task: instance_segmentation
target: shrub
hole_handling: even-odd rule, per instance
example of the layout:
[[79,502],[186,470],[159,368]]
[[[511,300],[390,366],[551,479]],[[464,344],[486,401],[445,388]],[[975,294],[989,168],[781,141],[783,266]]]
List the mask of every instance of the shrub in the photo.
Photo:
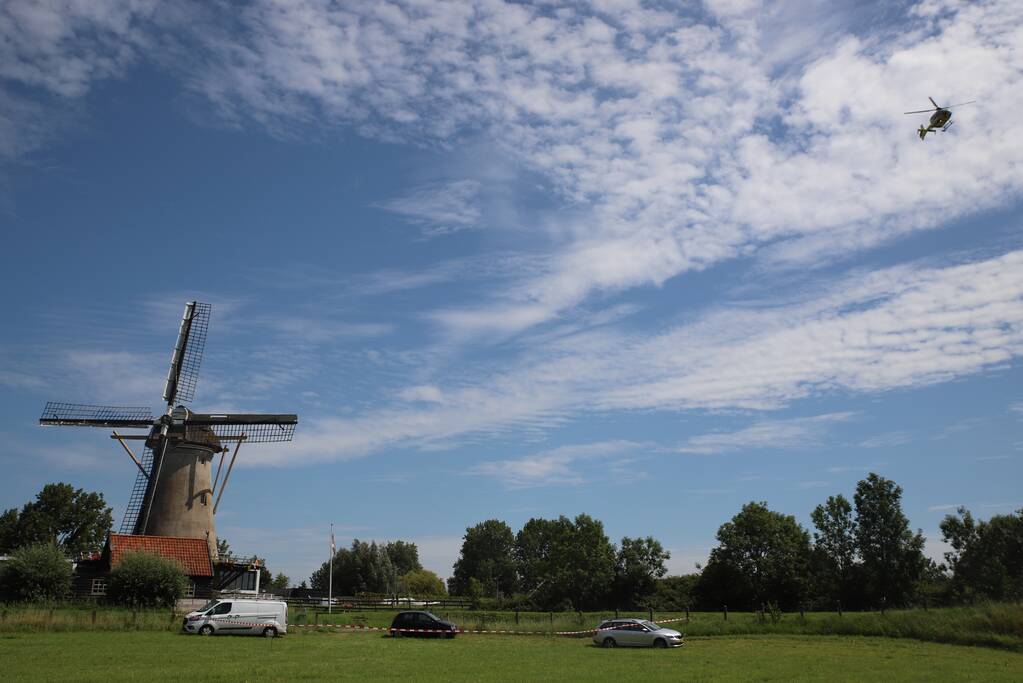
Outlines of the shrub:
[[402,577],[405,583],[408,593],[415,596],[440,596],[446,594],[444,582],[432,571],[422,569],[409,571]]
[[183,595],[186,589],[187,581],[183,568],[178,562],[157,555],[141,552],[131,552],[125,554],[118,566],[111,571],[109,585],[109,594],[113,600],[134,606],[173,606]]
[[68,596],[71,590],[73,567],[66,555],[54,543],[40,543],[22,547],[14,551],[7,562],[3,566],[0,575],[0,591],[9,599],[15,601],[32,601],[36,602],[60,600]]

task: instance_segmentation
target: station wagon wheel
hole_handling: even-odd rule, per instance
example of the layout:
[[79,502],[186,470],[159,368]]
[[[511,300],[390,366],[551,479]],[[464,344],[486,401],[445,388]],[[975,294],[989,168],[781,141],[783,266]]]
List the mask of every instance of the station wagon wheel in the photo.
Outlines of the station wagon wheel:
[[604,639],[602,644],[604,648],[615,648],[617,645],[616,641],[610,637],[608,637]]
[[659,638],[654,641],[654,647],[659,648],[666,648],[667,644],[665,640],[661,638]]
[[272,626],[267,626],[263,631],[263,636],[269,638],[273,638],[277,637],[278,633],[277,629]]
[[214,634],[214,629],[211,625],[207,624],[201,627],[198,631],[199,635],[206,636],[210,636]]

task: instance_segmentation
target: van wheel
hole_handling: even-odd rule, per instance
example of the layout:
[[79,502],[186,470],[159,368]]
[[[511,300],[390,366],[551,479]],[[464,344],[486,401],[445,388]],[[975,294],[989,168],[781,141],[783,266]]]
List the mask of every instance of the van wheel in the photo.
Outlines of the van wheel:
[[270,626],[263,629],[263,636],[267,638],[276,638],[278,635],[278,630],[274,627]]
[[617,645],[616,641],[610,637],[608,637],[604,639],[602,644],[604,648],[615,648]]
[[198,631],[199,635],[204,636],[212,636],[214,633],[214,629],[211,625],[207,624],[202,626]]

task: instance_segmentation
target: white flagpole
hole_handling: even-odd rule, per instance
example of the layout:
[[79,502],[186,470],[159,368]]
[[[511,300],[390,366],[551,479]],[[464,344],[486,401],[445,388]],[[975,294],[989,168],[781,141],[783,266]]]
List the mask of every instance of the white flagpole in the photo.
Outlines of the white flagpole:
[[332,573],[333,575],[332,566],[335,550],[335,545],[333,529],[333,523],[331,523],[331,549],[329,562],[328,601],[328,613],[332,613]]

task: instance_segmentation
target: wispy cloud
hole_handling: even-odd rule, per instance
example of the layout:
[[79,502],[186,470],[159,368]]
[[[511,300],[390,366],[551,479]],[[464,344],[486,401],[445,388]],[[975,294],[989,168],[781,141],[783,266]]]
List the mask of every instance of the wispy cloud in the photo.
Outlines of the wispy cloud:
[[836,423],[847,421],[853,417],[853,413],[843,412],[815,416],[806,418],[796,418],[784,420],[762,420],[738,431],[710,433],[691,437],[677,451],[684,453],[712,454],[730,451],[770,448],[782,449],[793,448],[807,448],[819,445],[829,426]]
[[635,453],[642,448],[642,444],[626,441],[611,441],[564,446],[520,458],[485,462],[479,463],[470,469],[468,473],[496,478],[509,488],[523,488],[556,485],[577,485],[589,481],[593,475],[587,474],[585,465],[599,464],[606,469],[609,461],[622,461],[625,456]]
[[891,448],[909,443],[915,440],[916,436],[912,432],[906,431],[892,431],[866,438],[857,445],[862,448]]
[[[1023,158],[1020,147],[1006,144],[999,123],[966,109],[956,116],[971,132],[969,141],[947,136],[942,146],[920,145],[895,103],[911,92],[967,93],[993,109],[1011,109],[1014,86],[1023,84],[1023,71],[1009,59],[1015,39],[1010,2],[963,5],[936,15],[926,3],[908,8],[902,30],[883,41],[866,41],[842,28],[856,21],[821,21],[795,36],[785,10],[717,12],[697,23],[692,16],[637,6],[565,7],[554,15],[539,7],[504,2],[434,3],[411,10],[401,3],[329,6],[303,2],[280,5],[258,2],[231,14],[242,31],[235,35],[199,31],[197,41],[208,66],[189,84],[233,120],[256,120],[274,132],[319,121],[329,126],[341,121],[374,138],[452,145],[467,134],[481,134],[529,169],[549,179],[551,194],[570,202],[573,218],[539,226],[554,242],[550,269],[482,302],[437,318],[462,333],[524,329],[555,317],[595,293],[652,284],[752,253],[773,264],[817,264],[856,253],[911,232],[944,224],[951,217],[1009,201],[1023,184],[1014,170]],[[460,228],[476,216],[461,203],[471,186],[419,189],[393,206],[404,214]],[[949,169],[948,181],[921,192],[936,164]],[[972,60],[947,61],[947,54],[965,54]],[[815,47],[786,52],[785,45]]]
[[473,180],[460,180],[443,183],[434,183],[414,188],[402,196],[377,203],[374,206],[402,216],[408,221],[422,227],[424,235],[431,237],[471,228],[478,227],[482,216],[476,200],[480,189],[480,182]]
[[[867,394],[902,387],[920,387],[1000,366],[1023,353],[1023,252],[1012,252],[994,259],[944,268],[902,267],[838,280],[811,297],[738,303],[707,311],[705,315],[651,337],[624,334],[612,329],[588,331],[531,347],[481,372],[470,367],[451,372],[445,383],[434,385],[445,401],[432,405],[383,404],[354,417],[314,417],[294,443],[310,461],[356,457],[400,443],[420,448],[440,442],[451,443],[475,434],[504,432],[560,424],[573,415],[611,410],[776,409],[807,397],[838,392]],[[831,414],[812,418],[763,421],[737,433],[703,435],[681,445],[692,453],[776,444],[790,446],[816,442],[824,428],[848,416]],[[262,462],[273,462],[285,456],[268,449]]]

